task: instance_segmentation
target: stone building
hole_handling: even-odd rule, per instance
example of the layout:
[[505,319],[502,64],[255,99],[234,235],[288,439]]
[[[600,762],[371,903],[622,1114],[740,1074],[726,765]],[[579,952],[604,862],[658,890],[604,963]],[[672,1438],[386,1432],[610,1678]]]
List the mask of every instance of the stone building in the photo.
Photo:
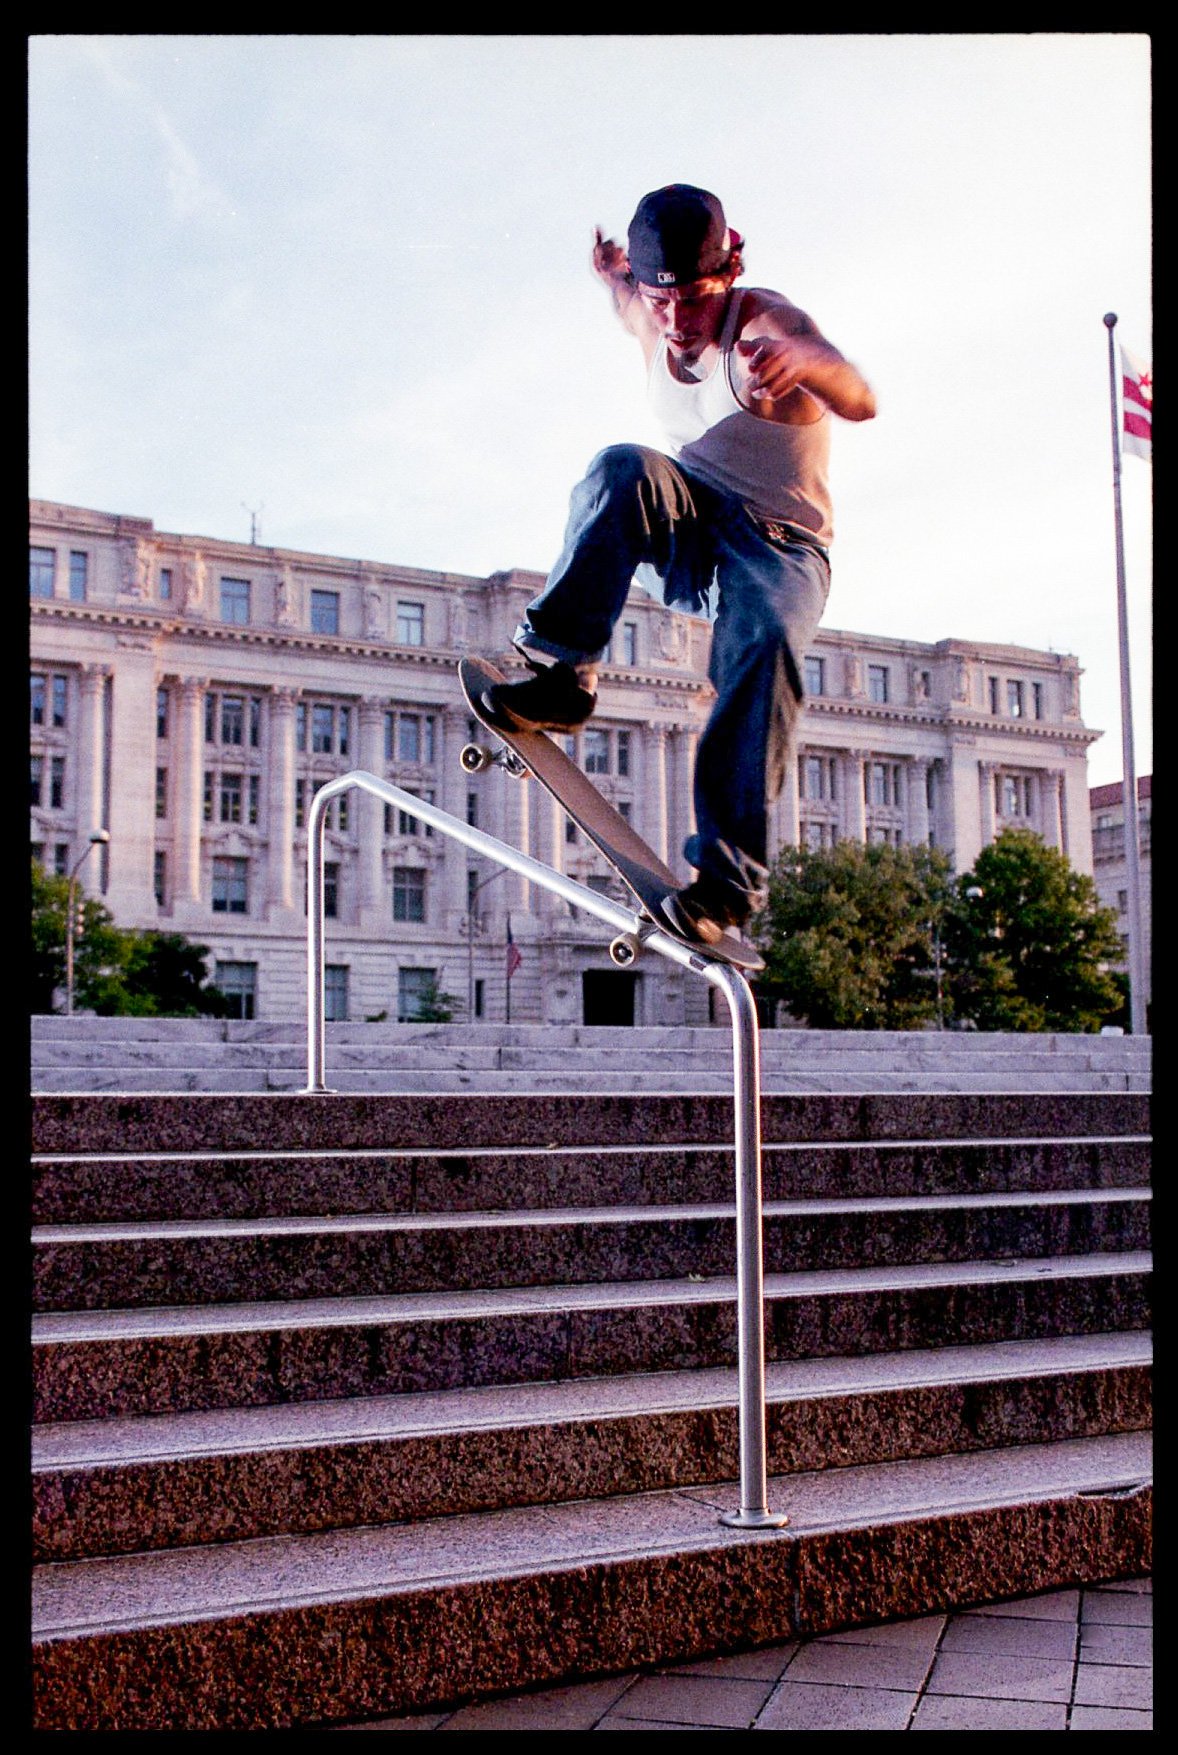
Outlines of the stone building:
[[[1092,788],[1089,793],[1092,825],[1093,863],[1092,871],[1100,901],[1117,912],[1127,964],[1128,957],[1129,878],[1126,848],[1125,791],[1123,780]],[[1147,1010],[1151,1001],[1151,804],[1152,776],[1137,778],[1139,862],[1143,975]]]
[[[34,501],[30,537],[32,721],[31,843],[49,869],[69,870],[97,826],[111,833],[81,874],[121,925],[182,932],[209,947],[217,981],[245,1017],[288,1019],[305,1011],[306,816],[316,787],[353,767],[370,770],[593,886],[610,886],[609,872],[539,787],[492,771],[469,777],[457,759],[473,730],[455,678],[457,656],[470,651],[510,662],[509,635],[542,576],[517,570],[477,577],[168,533],[148,520]],[[963,870],[1004,824],[1031,825],[1084,872],[1093,870],[1085,752],[1095,736],[1081,721],[1075,657],[948,638],[931,644],[823,629],[805,659],[808,698],[798,758],[775,812],[775,842],[825,845],[840,837],[936,844]],[[632,972],[613,969],[601,925],[360,791],[331,804],[327,837],[328,1009],[334,1018],[413,1017],[437,990],[455,996],[457,1015],[523,1021],[702,1022],[712,990],[656,958]],[[605,793],[683,878],[695,744],[709,708],[708,625],[633,592],[602,670],[599,712],[571,746]],[[507,980],[508,931],[519,964]]]

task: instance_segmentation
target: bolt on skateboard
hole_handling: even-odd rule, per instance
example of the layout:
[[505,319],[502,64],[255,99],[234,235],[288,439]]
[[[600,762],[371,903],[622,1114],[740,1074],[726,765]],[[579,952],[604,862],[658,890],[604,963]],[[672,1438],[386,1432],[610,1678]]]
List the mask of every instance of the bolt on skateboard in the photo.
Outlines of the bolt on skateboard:
[[724,962],[753,973],[765,966],[758,952],[730,931],[709,945],[679,932],[661,912],[662,901],[682,884],[613,805],[608,802],[579,767],[544,730],[519,728],[497,718],[483,701],[483,691],[508,679],[484,659],[465,657],[458,664],[459,680],[473,715],[501,742],[498,751],[471,742],[462,749],[459,761],[466,772],[473,774],[495,763],[517,778],[535,776],[608,862],[639,905],[649,924],[638,932],[618,935],[609,946],[611,960],[624,969],[636,960],[646,940],[655,930],[686,946],[700,957]]

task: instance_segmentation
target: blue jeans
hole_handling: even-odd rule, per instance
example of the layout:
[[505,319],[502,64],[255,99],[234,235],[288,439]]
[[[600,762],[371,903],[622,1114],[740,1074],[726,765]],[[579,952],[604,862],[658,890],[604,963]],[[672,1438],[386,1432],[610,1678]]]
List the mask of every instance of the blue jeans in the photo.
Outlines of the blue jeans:
[[801,660],[817,628],[829,589],[830,569],[825,550],[807,536],[768,537],[741,501],[714,488],[660,452],[632,445],[617,445],[600,452],[573,493],[563,552],[515,634],[515,644],[576,664],[603,657],[636,573],[658,575],[668,606],[715,610],[709,676],[717,697],[698,745],[694,778],[695,832],[683,852],[729,919],[738,925],[766,899],[768,810],[782,789],[803,694]]

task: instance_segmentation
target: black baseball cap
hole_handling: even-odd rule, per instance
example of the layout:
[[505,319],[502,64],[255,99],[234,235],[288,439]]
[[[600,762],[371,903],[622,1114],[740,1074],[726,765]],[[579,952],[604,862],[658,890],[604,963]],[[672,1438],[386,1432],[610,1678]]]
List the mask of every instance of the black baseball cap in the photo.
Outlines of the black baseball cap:
[[631,273],[639,283],[655,287],[687,284],[720,272],[731,254],[732,243],[720,201],[709,192],[688,184],[670,184],[643,197],[631,222],[628,235],[628,256]]

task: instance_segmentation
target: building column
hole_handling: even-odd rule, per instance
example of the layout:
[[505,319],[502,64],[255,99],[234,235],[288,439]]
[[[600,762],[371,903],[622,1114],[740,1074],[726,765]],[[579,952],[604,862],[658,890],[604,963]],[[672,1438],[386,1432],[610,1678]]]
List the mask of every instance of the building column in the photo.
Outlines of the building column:
[[866,757],[858,751],[846,751],[842,759],[843,798],[840,813],[840,828],[845,838],[865,845],[867,836],[865,786],[864,774]]
[[85,664],[80,673],[79,735],[77,744],[76,819],[77,857],[91,832],[104,826],[103,794],[104,744],[103,705],[106,680],[110,673],[105,666]]
[[923,758],[913,758],[906,764],[905,781],[907,790],[906,833],[910,844],[927,847],[929,843],[928,778],[930,763]]
[[[358,924],[361,929],[378,930],[389,925],[384,896],[384,801],[363,789],[357,789],[354,795],[358,808],[358,852],[357,865],[358,887]],[[364,696],[358,703],[358,767],[378,777],[384,775],[384,723],[385,703],[382,698]]]
[[1063,821],[1061,796],[1064,776],[1061,770],[1048,770],[1038,775],[1041,826],[1043,837],[1047,844],[1059,850],[1063,850]]
[[[461,822],[467,821],[467,792],[471,787],[471,778],[460,765],[459,754],[467,740],[469,710],[449,705],[436,716],[438,742],[437,755],[440,779],[437,797],[439,806]],[[458,932],[467,914],[467,873],[477,856],[449,837],[440,837],[442,844],[441,868],[442,926],[448,932]]]
[[983,848],[991,844],[995,837],[995,797],[994,786],[997,769],[996,764],[987,762],[978,762],[980,792],[980,814],[982,845]]
[[295,891],[294,837],[295,833],[295,716],[297,692],[289,689],[275,689],[269,694],[267,731],[268,741],[267,863],[266,913],[268,918],[285,911],[294,911],[300,906]]
[[203,810],[204,731],[203,720],[208,679],[182,678],[179,686],[173,748],[175,752],[175,822],[173,839],[174,869],[172,877],[173,915],[177,925],[203,914],[201,894],[201,853]]
[[647,759],[644,765],[644,815],[649,828],[645,838],[658,857],[666,864],[668,853],[668,766],[667,732],[662,726],[650,726],[646,734]]
[[776,808],[777,843],[770,850],[774,854],[783,846],[798,846],[800,834],[800,803],[798,777],[798,764],[801,757],[801,749],[795,746],[790,752],[785,767],[782,790]]

